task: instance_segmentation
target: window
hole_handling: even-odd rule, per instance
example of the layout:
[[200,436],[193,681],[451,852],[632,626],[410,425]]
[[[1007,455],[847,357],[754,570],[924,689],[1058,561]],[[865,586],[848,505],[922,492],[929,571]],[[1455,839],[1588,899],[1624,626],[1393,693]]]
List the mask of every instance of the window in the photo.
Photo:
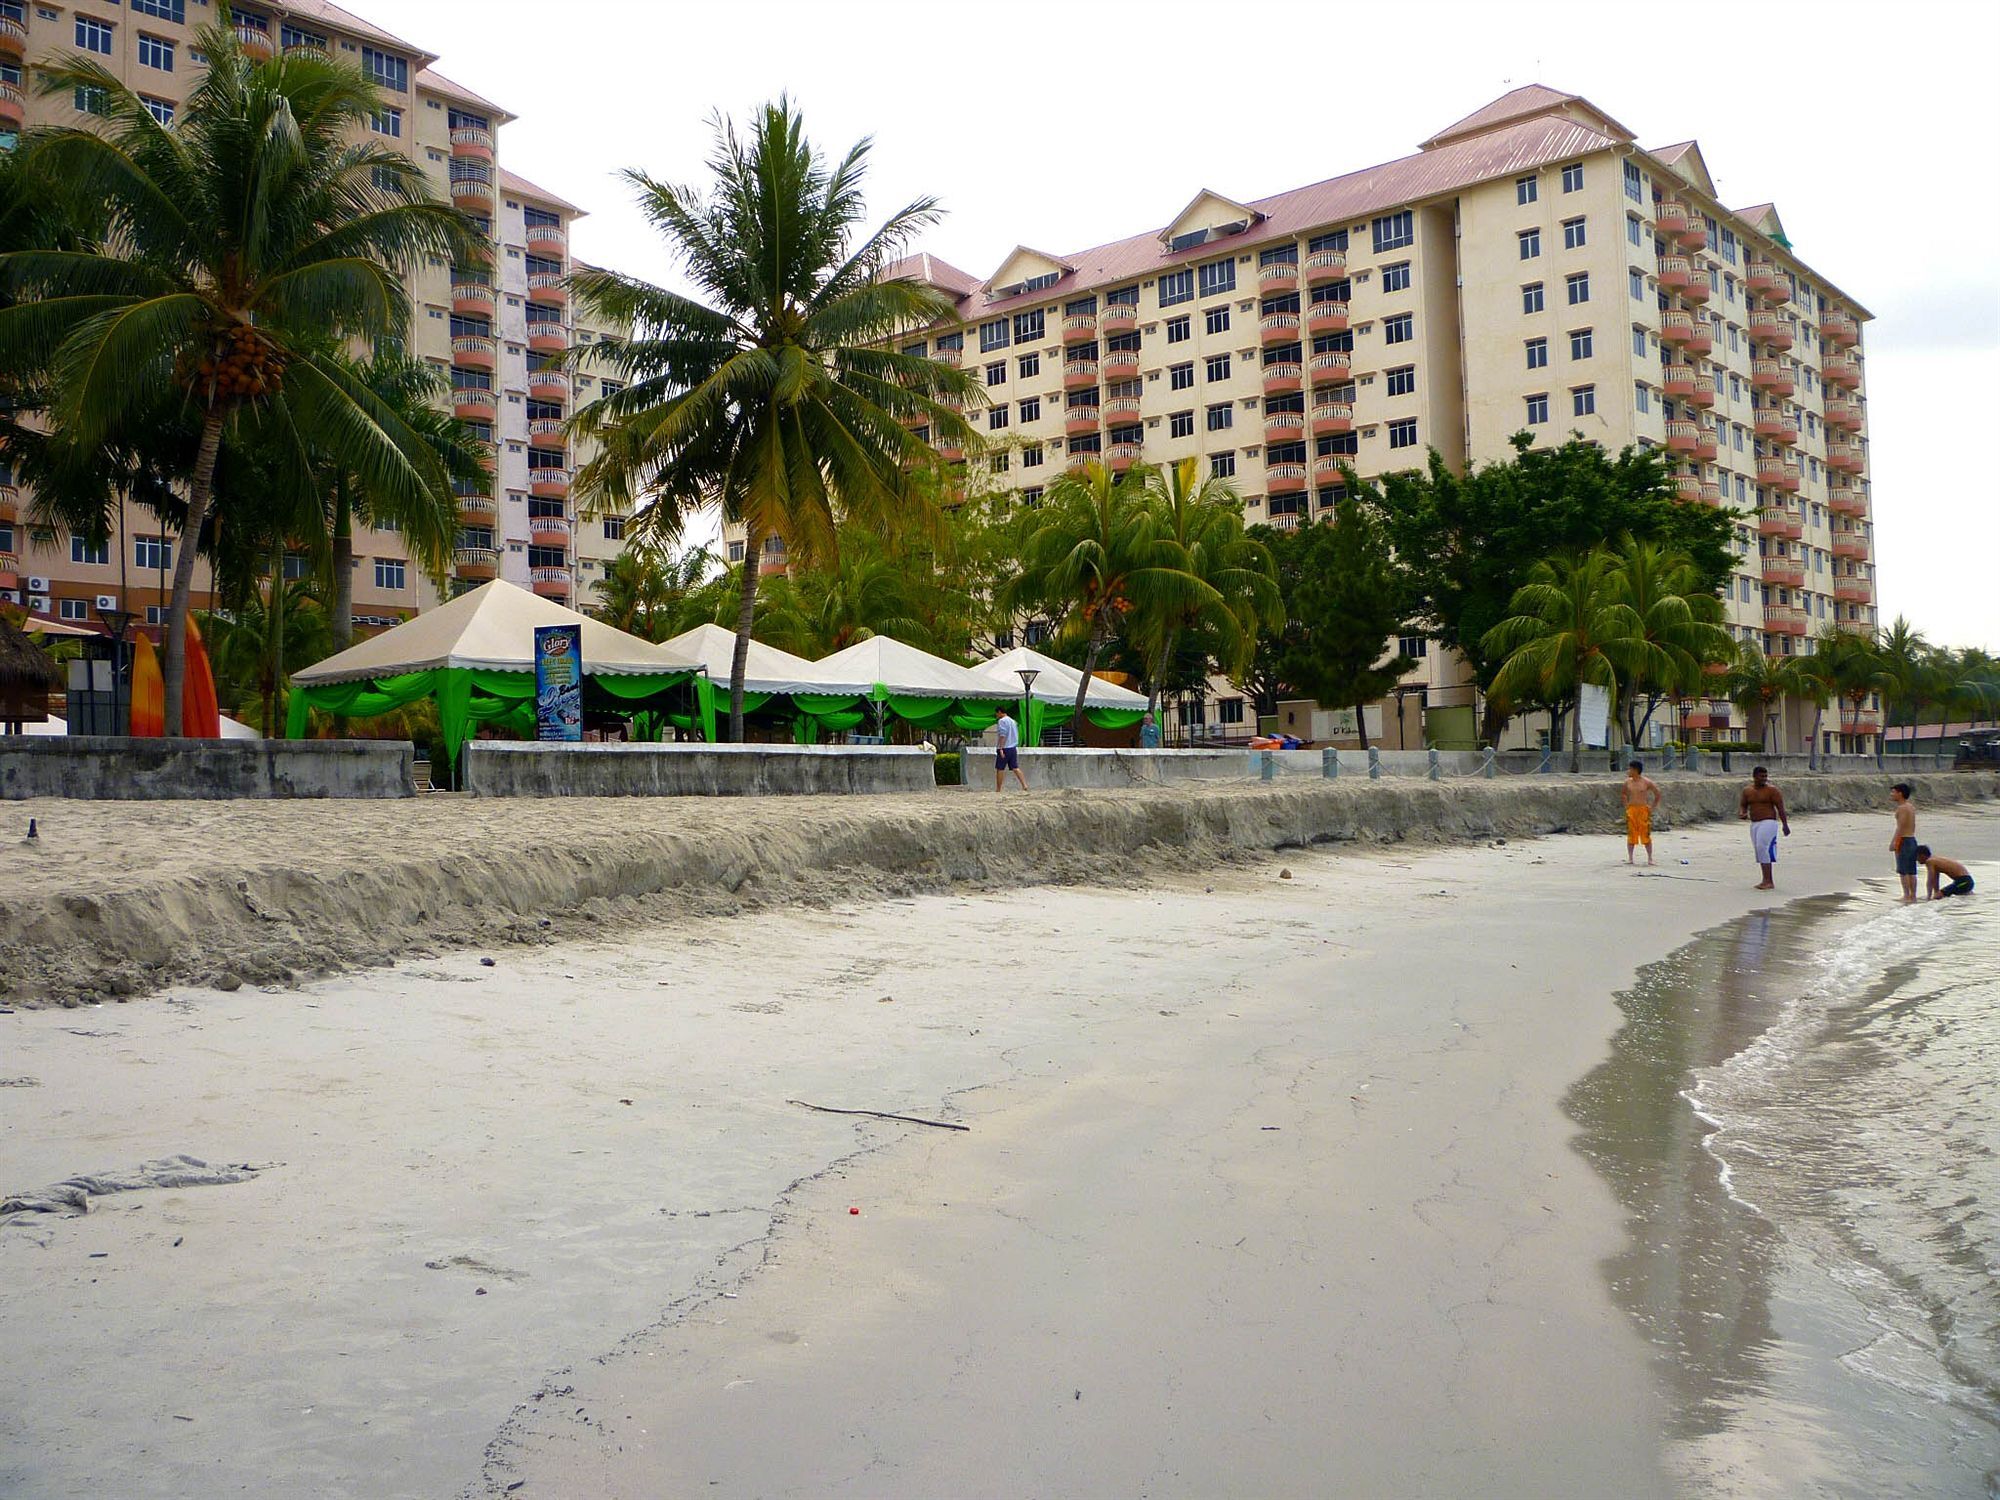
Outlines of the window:
[[1391,450],[1416,446],[1417,440],[1417,422],[1415,418],[1407,418],[1389,422],[1388,427],[1388,443]]
[[742,562],[745,552],[745,541],[737,540],[728,543],[728,557],[731,562]]
[[1651,394],[1649,388],[1642,382],[1636,382],[1635,387],[1635,410],[1643,414],[1651,412]]
[[1626,196],[1636,202],[1643,202],[1643,188],[1640,169],[1636,163],[1627,160],[1623,165],[1623,183]]
[[1349,243],[1348,231],[1343,228],[1318,235],[1310,239],[1307,247],[1310,254],[1325,251],[1346,251]]
[[1386,395],[1395,396],[1414,394],[1416,385],[1414,365],[1407,365],[1390,369],[1385,372]]
[[1538,198],[1538,182],[1535,176],[1529,175],[1516,179],[1517,205],[1525,205],[1535,203]]
[[[282,23],[280,29],[280,44],[286,50],[302,47],[309,47],[324,51],[328,49],[328,39],[325,35],[308,31],[289,23]],[[448,128],[457,129],[463,125],[474,128],[489,129],[490,123],[487,118],[480,116],[461,117],[457,110],[448,111]]]
[[1169,435],[1173,438],[1191,437],[1194,432],[1194,414],[1192,409],[1173,413],[1169,416]]
[[1586,220],[1580,217],[1564,221],[1562,226],[1564,233],[1564,244],[1566,249],[1575,249],[1584,247],[1586,243]]
[[1643,272],[1637,268],[1629,268],[1628,273],[1628,284],[1630,295],[1634,300],[1645,301],[1645,278]]
[[380,107],[370,112],[370,127],[378,134],[394,138],[400,138],[402,133],[402,110],[390,107]]
[[1003,384],[1007,377],[1007,365],[1005,360],[987,363],[984,368],[984,376],[986,385],[990,387]]
[[1572,360],[1585,360],[1593,357],[1594,349],[1594,335],[1592,329],[1572,330],[1570,334],[1570,356]]
[[1024,468],[1041,466],[1044,460],[1044,449],[1038,444],[1026,446],[1022,451],[1022,463]]
[[379,558],[374,561],[375,588],[387,591],[402,591],[406,585],[406,566],[404,560]]
[[78,112],[96,115],[108,114],[108,98],[102,89],[89,86],[79,86],[73,90],[73,106]]
[[1194,385],[1194,368],[1192,362],[1188,362],[1170,366],[1168,372],[1170,390],[1180,390],[1190,388]]
[[1210,455],[1210,475],[1215,478],[1232,478],[1236,472],[1236,456],[1233,451]]
[[1398,638],[1398,655],[1418,660],[1426,659],[1428,652],[1428,638],[1422,635],[1405,635]]
[[172,41],[141,33],[138,39],[137,52],[140,65],[170,73],[174,71],[175,45]]
[[1641,327],[1635,327],[1632,331],[1632,344],[1634,356],[1642,359],[1648,356],[1648,331]]
[[608,541],[623,541],[628,518],[621,516],[604,516],[601,521],[603,538]]
[[1579,162],[1565,165],[1562,170],[1562,190],[1565,194],[1580,191],[1584,184],[1584,171],[1583,164]]
[[996,405],[989,408],[987,414],[989,431],[1000,431],[1008,427],[1011,414],[1010,409],[1004,405]]
[[1546,338],[1534,338],[1526,341],[1526,368],[1531,370],[1543,368],[1548,364],[1548,342]]
[[1016,344],[1025,344],[1040,340],[1045,334],[1045,309],[1037,309],[1030,312],[1015,314],[1013,321],[1013,336]]
[[174,106],[166,101],[146,96],[141,96],[142,102],[150,115],[162,126],[168,126],[172,124],[175,112]]
[[1526,424],[1532,426],[1545,424],[1549,421],[1548,397],[1545,392],[1526,397]]
[[74,25],[74,41],[77,49],[107,56],[113,53],[113,29],[109,24],[89,17],[77,16]]
[[1373,248],[1378,253],[1414,244],[1414,225],[1413,212],[1408,209],[1393,214],[1375,217],[1372,221]]
[[980,350],[985,352],[1008,347],[1011,341],[1011,326],[1009,318],[1003,317],[980,324],[979,330]]
[[1208,309],[1205,313],[1205,333],[1212,335],[1226,333],[1231,327],[1230,308],[1224,306]]
[[186,18],[185,0],[132,0],[132,8],[135,12],[148,15],[178,23],[184,23]]
[[1392,345],[1411,341],[1414,337],[1413,326],[1413,314],[1403,313],[1383,319],[1384,343]]
[[362,47],[362,71],[373,81],[383,87],[398,92],[408,92],[408,65],[405,59],[372,48]]
[[1571,274],[1566,279],[1568,302],[1572,305],[1587,303],[1590,299],[1589,272]]
[[1040,353],[1031,353],[1019,356],[1017,362],[1017,376],[1023,380],[1039,376]]
[[1231,257],[1198,266],[1199,292],[1202,297],[1224,294],[1234,290],[1236,285],[1235,260]]
[[1161,275],[1158,281],[1159,304],[1162,308],[1194,300],[1194,272],[1190,267]]
[[108,553],[108,542],[91,543],[82,537],[71,535],[71,560],[73,564],[96,565],[107,565],[109,560]]
[[79,622],[87,619],[88,607],[87,601],[80,599],[63,598],[58,601],[59,616],[62,620]]
[[1535,314],[1544,311],[1544,291],[1542,282],[1523,285],[1522,292],[1523,314]]
[[1737,263],[1737,240],[1733,231],[1725,227],[1720,230],[1720,252],[1726,263],[1733,265]]
[[1408,290],[1411,284],[1411,263],[1406,261],[1383,266],[1381,277],[1381,292],[1390,293]]
[[1040,420],[1041,415],[1041,397],[1029,397],[1021,400],[1018,404],[1018,420],[1024,425]]
[[1524,260],[1536,258],[1541,254],[1540,239],[1540,232],[1538,228],[1520,232],[1517,237],[1519,259]]
[[171,541],[155,536],[134,536],[134,566],[143,571],[170,571],[173,566]]
[[1004,450],[989,455],[989,471],[996,474],[1008,472],[1010,465],[1010,454]]
[[1205,364],[1206,379],[1211,382],[1226,380],[1230,378],[1232,365],[1232,355],[1226,353],[1208,357]]
[[1643,241],[1643,229],[1640,219],[1636,216],[1627,215],[1626,226],[1628,242],[1633,247],[1642,247]]
[[1572,390],[1573,406],[1573,415],[1584,416],[1595,414],[1595,386],[1582,386]]
[[1206,407],[1206,430],[1212,432],[1227,430],[1233,426],[1233,407],[1228,403],[1220,403]]
[[1165,326],[1168,345],[1186,341],[1191,337],[1191,318],[1185,315],[1167,319]]
[[1065,316],[1095,316],[1098,310],[1098,301],[1094,294],[1069,300],[1063,304],[1063,312]]

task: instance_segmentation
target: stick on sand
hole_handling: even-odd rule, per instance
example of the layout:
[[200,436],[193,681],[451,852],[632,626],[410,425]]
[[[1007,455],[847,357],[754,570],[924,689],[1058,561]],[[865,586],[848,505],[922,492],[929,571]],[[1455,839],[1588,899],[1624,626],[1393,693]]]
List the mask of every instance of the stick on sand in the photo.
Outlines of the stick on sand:
[[796,1099],[786,1101],[814,1111],[842,1115],[865,1116],[916,1124],[954,1131],[970,1131],[967,1125],[901,1114],[864,1109],[852,1109],[823,1106]]

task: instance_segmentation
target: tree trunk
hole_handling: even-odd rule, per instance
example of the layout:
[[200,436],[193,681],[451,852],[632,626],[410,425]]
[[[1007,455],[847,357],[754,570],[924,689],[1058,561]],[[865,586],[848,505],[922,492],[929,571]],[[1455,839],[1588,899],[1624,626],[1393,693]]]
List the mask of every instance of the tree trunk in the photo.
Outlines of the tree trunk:
[[1365,752],[1370,748],[1365,717],[1365,702],[1358,699],[1354,705],[1357,718],[1357,725],[1361,751]]
[[1819,769],[1821,726],[1823,722],[1824,704],[1816,704],[1810,743],[1808,747],[1809,761],[1809,769]]
[[1571,750],[1569,770],[1573,773],[1580,773],[1582,745],[1581,732],[1581,698],[1579,693],[1574,701],[1571,717],[1571,732],[1570,736]]
[[746,526],[745,555],[741,580],[737,628],[733,651],[730,684],[730,743],[741,743],[744,738],[744,683],[747,667],[747,653],[753,629],[763,537],[754,525]]
[[1510,716],[1499,708],[1490,696],[1485,696],[1481,730],[1482,740],[1489,745],[1498,745]]
[[1090,638],[1075,697],[1071,722],[1073,736],[1082,723],[1087,695],[1092,682],[1092,676],[1105,640],[1100,628],[1094,626]]
[[284,673],[284,612],[285,596],[283,572],[284,548],[281,540],[273,543],[271,583],[266,605],[266,636],[261,676],[262,700],[262,730],[265,738],[273,738],[272,727],[275,722],[277,690]]
[[1162,679],[1171,661],[1180,631],[1176,626],[1169,629],[1162,647],[1155,669],[1149,674],[1148,711],[1153,714],[1157,724],[1159,715]]
[[212,403],[205,414],[193,473],[190,481],[187,517],[180,538],[181,552],[176,564],[167,624],[167,631],[162,672],[165,701],[165,734],[176,738],[182,734],[186,663],[186,636],[194,570],[202,527],[207,517],[223,426],[223,413]]
[[346,649],[353,642],[353,556],[352,515],[346,479],[340,475],[335,481],[335,515],[332,539],[333,607],[332,632],[336,649]]

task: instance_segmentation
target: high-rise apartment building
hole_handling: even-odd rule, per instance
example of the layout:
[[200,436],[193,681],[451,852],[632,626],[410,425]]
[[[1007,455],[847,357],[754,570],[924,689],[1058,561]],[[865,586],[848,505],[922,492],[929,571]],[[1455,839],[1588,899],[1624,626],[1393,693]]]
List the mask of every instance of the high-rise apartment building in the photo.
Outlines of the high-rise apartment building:
[[[984,281],[924,255],[897,268],[952,295],[960,320],[905,346],[980,372],[995,480],[1033,501],[1051,476],[1098,459],[1115,470],[1195,456],[1240,487],[1251,522],[1297,527],[1333,505],[1343,463],[1365,477],[1421,465],[1432,448],[1453,466],[1508,458],[1515,433],[1553,444],[1576,432],[1614,452],[1628,443],[1667,450],[1683,500],[1744,510],[1727,597],[1731,633],[1774,654],[1800,653],[1823,625],[1869,630],[1876,616],[1861,306],[1796,255],[1773,205],[1724,206],[1694,141],[1648,150],[1612,117],[1578,96],[1535,85],[1514,90],[1435,134],[1412,156],[1254,202],[1203,190],[1163,226],[1073,255],[1018,247]],[[1431,660],[1411,681],[1444,703],[1471,701],[1451,662]],[[1702,699],[1677,724],[1698,735],[1721,734],[1733,723],[1728,703]]]
[[[448,586],[454,589],[501,576],[562,602],[589,603],[605,560],[618,551],[617,522],[574,525],[569,497],[573,458],[560,428],[574,401],[591,399],[596,379],[549,367],[574,340],[589,342],[604,334],[573,315],[565,285],[570,228],[582,210],[503,169],[500,133],[514,115],[433,70],[437,57],[324,0],[228,6],[203,0],[94,0],[60,4],[0,0],[0,148],[11,148],[22,125],[88,123],[90,99],[40,96],[31,86],[36,61],[73,52],[93,56],[141,95],[168,125],[205,64],[196,34],[221,20],[253,56],[282,51],[320,54],[357,66],[381,87],[384,102],[369,124],[377,142],[403,150],[430,172],[437,189],[487,229],[493,248],[489,267],[426,264],[411,275],[411,350],[450,377],[453,410],[489,444],[492,479],[459,495],[462,529]],[[143,506],[130,505],[105,545],[35,526],[11,472],[0,467],[0,593],[37,614],[84,622],[117,608],[156,624],[164,615],[178,541]],[[411,563],[398,532],[362,526],[355,536],[354,610],[358,627],[387,625],[437,601],[437,591]],[[206,566],[197,571],[197,605],[211,603]]]

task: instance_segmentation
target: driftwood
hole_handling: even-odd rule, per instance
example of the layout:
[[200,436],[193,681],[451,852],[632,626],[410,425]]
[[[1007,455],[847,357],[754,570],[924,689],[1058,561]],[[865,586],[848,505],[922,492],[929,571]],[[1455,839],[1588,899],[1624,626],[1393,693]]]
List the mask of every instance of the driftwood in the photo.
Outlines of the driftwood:
[[864,1116],[897,1121],[962,1132],[969,1131],[969,1126],[961,1124],[895,1113],[864,1109],[853,1109],[824,1106],[790,1098],[787,1102],[815,1111],[832,1114],[854,1116]]

